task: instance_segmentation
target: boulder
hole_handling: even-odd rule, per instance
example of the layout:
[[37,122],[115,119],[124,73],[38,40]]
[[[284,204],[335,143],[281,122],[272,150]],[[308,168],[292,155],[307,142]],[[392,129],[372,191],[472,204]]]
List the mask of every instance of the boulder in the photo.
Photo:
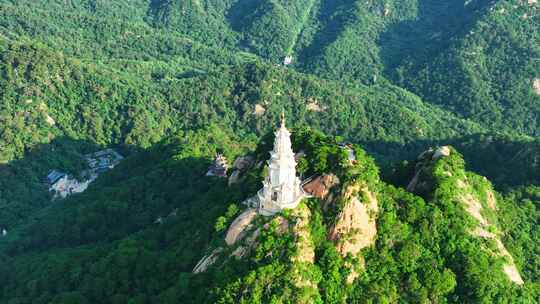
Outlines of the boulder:
[[256,104],[254,108],[253,115],[257,116],[261,116],[265,114],[266,110],[261,104]]
[[249,156],[242,156],[244,157],[239,157],[235,160],[233,164],[233,168],[240,170],[245,170],[249,168],[253,163],[253,158]]
[[437,160],[443,157],[446,157],[450,155],[451,151],[449,146],[441,146],[443,147],[439,147],[434,153],[432,157],[432,160]]
[[232,245],[245,236],[245,231],[249,228],[251,223],[257,215],[257,210],[253,208],[248,208],[236,218],[230,226],[226,234],[225,241],[229,246]]

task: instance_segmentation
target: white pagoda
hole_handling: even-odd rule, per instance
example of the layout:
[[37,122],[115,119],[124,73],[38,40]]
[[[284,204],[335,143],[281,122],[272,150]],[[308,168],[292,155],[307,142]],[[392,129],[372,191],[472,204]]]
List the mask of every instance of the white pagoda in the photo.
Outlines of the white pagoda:
[[284,209],[292,209],[296,207],[302,199],[306,196],[301,186],[300,180],[296,175],[294,153],[291,146],[290,133],[285,126],[285,120],[283,112],[281,118],[281,126],[275,133],[274,149],[270,153],[271,157],[268,161],[268,174],[263,183],[263,188],[257,193],[259,213],[266,216],[272,215]]

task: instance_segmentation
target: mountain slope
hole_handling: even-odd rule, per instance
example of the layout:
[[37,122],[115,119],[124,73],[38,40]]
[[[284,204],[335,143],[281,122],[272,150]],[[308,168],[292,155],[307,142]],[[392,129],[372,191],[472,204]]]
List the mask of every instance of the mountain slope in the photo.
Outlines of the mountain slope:
[[441,105],[455,113],[486,125],[501,128],[507,131],[517,131],[523,134],[538,135],[537,129],[540,95],[534,87],[534,82],[540,69],[540,47],[540,34],[536,3],[523,1],[502,1],[490,6],[489,11],[470,28],[469,32],[451,41],[449,48],[425,63],[411,69],[405,65],[401,83],[426,99]]
[[[268,130],[268,124],[284,107],[298,125],[310,125],[353,140],[382,140],[404,142],[417,138],[443,138],[481,131],[481,127],[473,123],[458,119],[439,109],[425,104],[416,96],[389,84],[351,89],[336,82],[322,80],[285,69],[260,63],[246,63],[200,73],[178,73],[166,66],[158,65],[125,64],[121,66],[82,62],[51,50],[38,43],[0,41],[2,49],[0,72],[5,76],[0,80],[2,106],[2,161],[20,157],[25,149],[37,143],[45,143],[57,136],[86,139],[99,144],[125,144],[145,147],[178,130],[192,129],[212,123],[234,128],[240,133],[259,135]],[[262,113],[254,112],[257,107],[263,109]],[[20,133],[23,129],[31,132]]]
[[[101,303],[127,302],[196,303],[229,303],[261,301],[302,302],[364,301],[380,300],[413,303],[431,300],[453,303],[470,303],[512,300],[535,301],[539,296],[536,287],[537,269],[529,268],[522,273],[525,284],[522,289],[511,283],[503,272],[504,258],[490,252],[490,242],[470,233],[478,223],[454,195],[470,195],[484,202],[486,189],[498,197],[485,180],[463,170],[463,161],[456,152],[423,165],[424,198],[380,182],[375,164],[358,146],[353,147],[357,161],[350,164],[346,151],[332,139],[312,130],[296,131],[293,138],[295,150],[306,152],[299,169],[305,175],[335,173],[339,178],[339,184],[329,189],[330,196],[308,199],[298,210],[267,218],[258,216],[252,231],[259,229],[257,236],[243,235],[248,243],[242,241],[232,246],[225,244],[225,229],[244,207],[239,203],[258,189],[264,168],[255,164],[266,157],[268,142],[262,141],[254,153],[253,167],[241,175],[240,182],[229,188],[224,180],[203,176],[212,153],[221,148],[230,159],[247,151],[236,140],[216,129],[191,134],[134,156],[98,180],[86,193],[73,197],[42,212],[33,223],[15,230],[0,243],[3,256],[0,268],[11,276],[1,278],[0,298],[16,302]],[[342,250],[357,243],[346,244],[358,233],[346,220],[340,224],[342,211],[359,220],[366,215],[348,208],[354,202],[345,199],[351,185],[365,185],[370,192],[349,192],[361,202],[372,196],[377,199],[379,211],[365,213],[376,221],[376,235],[358,250]],[[515,260],[521,271],[524,259],[535,259],[536,244],[503,239],[511,244],[507,252],[521,252]],[[497,227],[520,212],[509,196],[498,208],[510,208],[503,212],[491,210],[486,216]],[[217,260],[204,273],[192,274],[198,260],[219,247],[223,248]],[[454,184],[465,176],[472,184],[465,191]],[[252,246],[239,257],[234,257],[238,244]],[[522,210],[537,210],[529,205]],[[209,145],[206,135],[213,134]],[[533,223],[519,216],[529,226]]]

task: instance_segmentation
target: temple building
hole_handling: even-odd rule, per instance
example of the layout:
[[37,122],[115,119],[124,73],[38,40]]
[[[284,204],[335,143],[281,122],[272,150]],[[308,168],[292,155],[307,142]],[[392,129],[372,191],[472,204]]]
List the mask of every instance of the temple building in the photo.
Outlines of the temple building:
[[226,158],[221,154],[216,154],[214,161],[214,162],[208,169],[206,176],[210,176],[225,177],[227,176],[228,164]]
[[296,165],[295,156],[291,146],[290,133],[285,126],[285,121],[284,114],[282,114],[280,127],[275,133],[274,149],[270,153],[271,157],[268,161],[268,174],[263,183],[263,188],[257,193],[259,213],[266,216],[272,215],[284,209],[294,209],[306,195],[301,186],[301,181],[296,175]]

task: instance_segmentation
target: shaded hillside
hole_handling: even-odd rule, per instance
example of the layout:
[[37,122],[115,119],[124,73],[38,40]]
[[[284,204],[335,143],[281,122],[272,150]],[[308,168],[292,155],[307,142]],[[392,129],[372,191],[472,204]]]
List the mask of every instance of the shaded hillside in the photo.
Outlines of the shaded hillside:
[[472,26],[466,34],[453,39],[447,49],[418,67],[409,67],[405,63],[399,82],[430,101],[441,105],[453,112],[481,123],[486,126],[501,128],[507,131],[516,131],[532,135],[538,135],[538,117],[540,96],[534,86],[534,80],[538,77],[540,50],[540,35],[537,10],[537,4],[530,1],[502,1],[490,6],[489,11]]

